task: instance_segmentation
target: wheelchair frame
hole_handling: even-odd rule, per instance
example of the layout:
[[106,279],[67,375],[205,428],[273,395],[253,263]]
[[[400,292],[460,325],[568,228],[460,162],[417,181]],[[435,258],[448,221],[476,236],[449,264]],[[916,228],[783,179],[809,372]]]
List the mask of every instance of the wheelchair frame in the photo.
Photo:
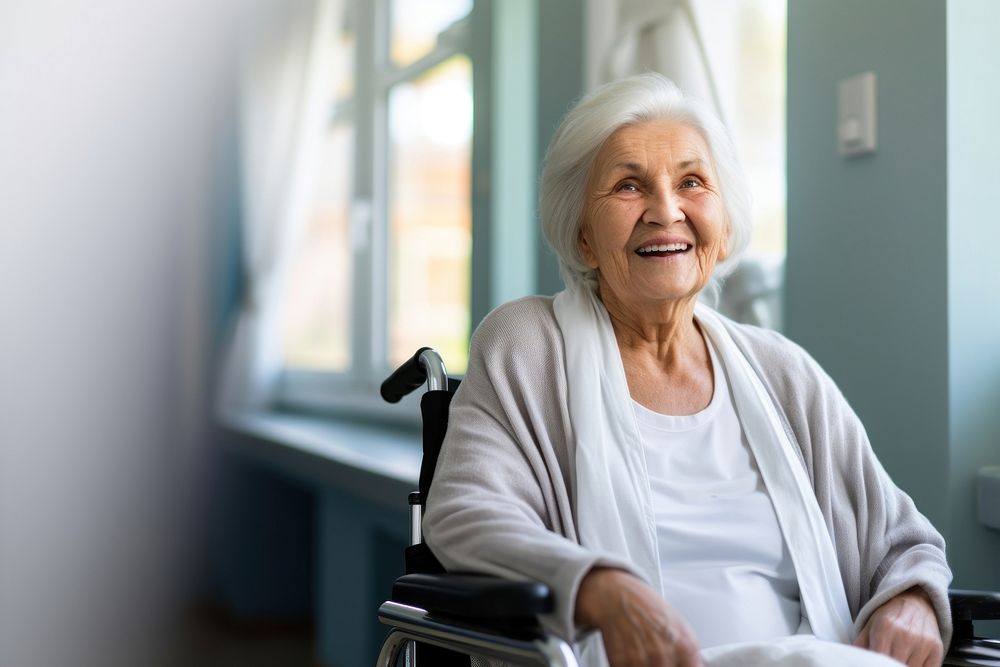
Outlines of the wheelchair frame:
[[469,627],[465,627],[438,620],[426,610],[389,601],[379,607],[379,620],[392,627],[380,653],[377,663],[378,667],[394,667],[402,651],[408,642],[419,642],[454,651],[463,651],[472,655],[493,657],[519,664],[537,664],[549,667],[577,667],[578,663],[571,647],[564,641],[552,636],[531,640],[520,640]]
[[[536,615],[552,610],[552,592],[539,582],[513,582],[490,576],[447,573],[422,541],[422,511],[447,425],[447,410],[458,381],[448,378],[443,359],[433,348],[421,348],[382,383],[381,396],[391,404],[427,383],[427,389],[421,404],[424,427],[424,454],[421,466],[419,491],[410,494],[410,546],[407,550],[407,574],[397,580],[393,588],[393,599],[383,603],[378,610],[379,621],[391,628],[378,657],[377,667],[395,667],[403,656],[407,667],[423,667],[422,662],[438,667],[469,664],[468,657],[460,662],[452,653],[496,658],[517,664],[533,664],[551,667],[579,667],[572,645],[541,630]],[[1000,640],[975,637],[973,620],[1000,620],[1000,592],[951,589],[949,595],[955,632],[942,665],[950,667],[1000,667]],[[419,646],[447,649],[445,654],[433,654],[433,660],[422,661]],[[433,402],[426,399],[436,396],[444,400]]]

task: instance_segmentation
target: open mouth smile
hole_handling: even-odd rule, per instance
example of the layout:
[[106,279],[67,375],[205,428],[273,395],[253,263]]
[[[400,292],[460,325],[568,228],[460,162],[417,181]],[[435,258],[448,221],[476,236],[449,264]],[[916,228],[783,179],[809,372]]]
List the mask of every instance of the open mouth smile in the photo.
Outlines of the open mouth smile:
[[665,257],[682,254],[690,250],[692,246],[686,243],[670,243],[666,244],[650,244],[636,249],[635,253],[641,257]]

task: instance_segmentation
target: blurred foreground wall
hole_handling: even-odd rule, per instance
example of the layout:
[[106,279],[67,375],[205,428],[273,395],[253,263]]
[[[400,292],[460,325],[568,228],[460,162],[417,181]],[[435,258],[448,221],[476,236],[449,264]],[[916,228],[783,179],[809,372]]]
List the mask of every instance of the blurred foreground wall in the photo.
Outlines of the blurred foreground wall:
[[192,526],[202,494],[211,330],[209,260],[226,203],[223,165],[235,122],[235,2],[101,0],[94,2],[0,0],[0,665],[153,665],[170,639],[171,623],[186,586]]

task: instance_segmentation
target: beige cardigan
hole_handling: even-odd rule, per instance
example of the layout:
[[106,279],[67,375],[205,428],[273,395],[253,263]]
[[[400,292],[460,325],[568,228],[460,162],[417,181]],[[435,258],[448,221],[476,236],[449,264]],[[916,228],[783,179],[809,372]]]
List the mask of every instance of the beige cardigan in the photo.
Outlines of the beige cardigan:
[[[593,552],[580,545],[575,524],[573,434],[567,407],[567,386],[561,334],[553,314],[551,297],[529,297],[499,307],[482,322],[473,337],[467,374],[452,403],[449,427],[438,463],[424,518],[424,539],[448,570],[489,573],[514,579],[543,581],[555,591],[556,613],[542,620],[549,630],[571,641],[578,636],[573,620],[577,590],[582,577],[597,564],[636,570],[615,556]],[[893,484],[873,453],[863,426],[831,379],[805,351],[778,333],[725,320],[726,326],[773,398],[792,442],[797,445],[834,544],[851,612],[859,631],[872,612],[896,594],[916,585],[922,586],[934,604],[946,647],[952,633],[947,591],[952,576],[946,562],[943,539],[915,507],[910,498]]]

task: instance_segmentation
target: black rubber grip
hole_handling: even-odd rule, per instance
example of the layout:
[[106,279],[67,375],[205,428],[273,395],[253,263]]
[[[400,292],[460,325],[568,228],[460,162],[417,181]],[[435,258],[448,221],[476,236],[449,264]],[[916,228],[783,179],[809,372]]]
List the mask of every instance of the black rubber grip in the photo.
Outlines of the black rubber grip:
[[419,361],[420,355],[429,347],[422,347],[408,360],[396,369],[381,385],[380,393],[385,402],[396,403],[403,397],[418,388],[426,382],[426,372]]

